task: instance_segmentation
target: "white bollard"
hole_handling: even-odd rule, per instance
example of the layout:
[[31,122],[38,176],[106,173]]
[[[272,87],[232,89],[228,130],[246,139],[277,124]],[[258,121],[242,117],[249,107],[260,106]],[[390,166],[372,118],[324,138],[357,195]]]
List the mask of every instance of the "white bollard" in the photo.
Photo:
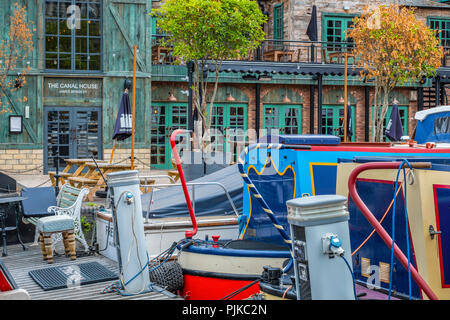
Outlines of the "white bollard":
[[150,284],[148,262],[148,257],[145,240],[141,200],[141,193],[139,187],[139,182],[138,171],[133,170],[112,173],[107,175],[108,183],[114,198],[115,211],[113,217],[117,232],[116,234],[118,242],[117,252],[119,260],[120,271],[121,273],[120,278],[123,288],[125,294],[136,294],[149,291]]

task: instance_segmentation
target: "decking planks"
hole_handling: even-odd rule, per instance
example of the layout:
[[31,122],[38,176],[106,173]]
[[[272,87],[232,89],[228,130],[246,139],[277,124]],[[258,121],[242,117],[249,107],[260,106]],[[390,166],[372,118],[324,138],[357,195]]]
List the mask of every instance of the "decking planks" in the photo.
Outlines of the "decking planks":
[[8,246],[8,256],[2,257],[2,261],[4,262],[19,288],[27,290],[32,300],[167,300],[174,299],[178,300],[182,298],[175,295],[169,295],[164,293],[154,292],[131,296],[124,296],[114,293],[102,293],[103,289],[115,281],[108,281],[92,284],[84,285],[74,288],[68,288],[45,291],[29,276],[28,272],[32,270],[54,266],[92,262],[96,261],[118,274],[118,267],[117,263],[105,257],[99,255],[95,256],[87,256],[79,257],[73,262],[68,258],[64,256],[55,256],[53,265],[43,261],[39,246],[31,246],[27,244],[28,250],[23,251],[21,245],[16,245]]

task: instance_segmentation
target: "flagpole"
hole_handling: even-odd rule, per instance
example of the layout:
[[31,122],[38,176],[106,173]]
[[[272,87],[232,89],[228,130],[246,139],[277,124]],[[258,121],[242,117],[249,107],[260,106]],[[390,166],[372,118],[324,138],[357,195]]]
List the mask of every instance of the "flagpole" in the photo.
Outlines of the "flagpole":
[[115,149],[116,140],[114,138],[113,143],[113,145],[110,158],[110,163],[111,165],[113,161],[113,157]]
[[131,157],[131,170],[134,170],[134,157],[135,137],[135,102],[136,74],[136,55],[137,47],[135,44],[133,47],[134,52],[133,61],[133,82],[132,87],[133,85],[132,98],[132,138]]
[[347,142],[347,111],[348,113],[347,106],[347,72],[348,60],[347,51],[345,51],[345,55],[344,56],[345,60],[344,67],[344,110],[344,142]]

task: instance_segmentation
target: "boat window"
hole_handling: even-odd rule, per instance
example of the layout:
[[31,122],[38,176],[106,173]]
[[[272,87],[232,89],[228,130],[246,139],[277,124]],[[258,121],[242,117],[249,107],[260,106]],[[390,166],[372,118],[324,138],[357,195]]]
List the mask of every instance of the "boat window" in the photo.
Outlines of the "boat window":
[[434,121],[434,134],[437,134],[450,133],[450,117],[439,117],[441,118],[436,118]]

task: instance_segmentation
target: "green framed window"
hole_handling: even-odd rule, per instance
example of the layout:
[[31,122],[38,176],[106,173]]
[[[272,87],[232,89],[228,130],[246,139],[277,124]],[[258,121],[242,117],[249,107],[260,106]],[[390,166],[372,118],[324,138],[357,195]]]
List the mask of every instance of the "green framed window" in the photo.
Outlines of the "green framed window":
[[[406,105],[398,105],[398,108],[403,129],[403,134],[406,135],[408,134],[408,106]],[[386,127],[386,126],[390,118],[392,110],[392,105],[389,105],[387,111],[386,116],[383,122],[383,127],[385,131]],[[373,121],[374,112],[374,108],[372,105],[372,119]],[[384,139],[390,141],[390,139],[386,137]]]
[[[150,145],[151,152],[150,157],[152,167],[162,169],[171,168],[171,164],[172,152],[170,144],[170,134],[176,129],[188,129],[188,119],[187,114],[188,104],[181,102],[153,102],[151,110],[152,114],[151,118]],[[183,150],[189,150],[189,135],[187,135],[181,142],[176,145],[179,153]]]
[[101,71],[102,47],[102,0],[45,0],[45,68],[52,70],[77,71]]
[[[322,127],[322,134],[327,134],[334,135],[340,137],[342,141],[344,137],[344,106],[340,105],[323,105],[322,108],[322,115],[321,119]],[[351,137],[350,141],[355,141],[355,137],[356,133],[355,128],[355,107],[351,105],[351,114],[353,133]]]
[[302,105],[269,104],[263,104],[263,128],[270,132],[270,130],[275,129],[279,130],[280,133],[285,134],[302,134]]
[[[283,3],[274,6],[273,13],[273,39],[276,40],[283,40],[284,38],[284,20]],[[280,49],[283,47],[283,43],[281,42],[276,41],[273,45],[275,50],[276,49]]]
[[[356,15],[330,14],[322,14],[322,40],[327,42],[326,46],[327,50],[332,51],[341,51],[344,46],[352,47],[353,43],[352,39],[347,39],[346,36],[347,30],[350,29],[353,24],[353,19]],[[349,43],[344,45],[343,42]]]
[[236,161],[239,154],[240,150],[247,140],[247,111],[248,107],[247,104],[235,103],[230,104],[214,104],[212,111],[211,126],[211,142],[213,151],[224,152],[230,152],[232,156],[232,160]]
[[442,31],[437,34],[437,35],[443,47],[450,47],[450,19],[442,18],[434,18],[430,17],[432,18],[428,18],[428,24],[430,28],[435,30],[439,30]]

